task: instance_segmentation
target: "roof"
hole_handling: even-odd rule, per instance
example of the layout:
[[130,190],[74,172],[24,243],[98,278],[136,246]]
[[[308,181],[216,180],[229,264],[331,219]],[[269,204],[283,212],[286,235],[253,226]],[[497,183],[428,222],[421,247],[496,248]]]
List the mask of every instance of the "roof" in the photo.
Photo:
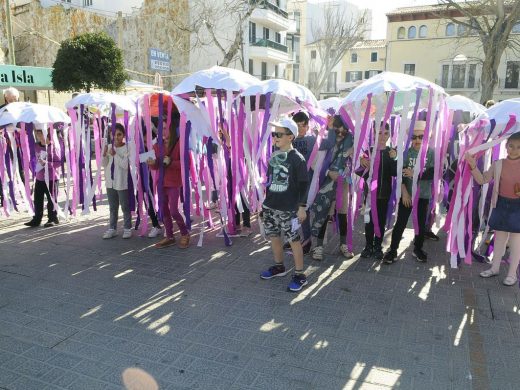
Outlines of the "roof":
[[438,12],[447,8],[446,4],[434,4],[430,5],[405,7],[398,8],[387,13],[386,14],[387,16],[400,15],[413,14],[417,13]]
[[381,48],[385,48],[387,43],[388,42],[384,39],[381,39],[377,40],[364,40],[357,43],[351,48],[355,49],[366,49]]

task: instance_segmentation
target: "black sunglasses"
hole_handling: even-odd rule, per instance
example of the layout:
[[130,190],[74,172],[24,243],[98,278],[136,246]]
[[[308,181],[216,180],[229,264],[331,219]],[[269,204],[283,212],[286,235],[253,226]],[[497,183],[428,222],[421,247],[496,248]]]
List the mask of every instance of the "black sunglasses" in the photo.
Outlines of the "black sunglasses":
[[413,140],[421,140],[423,139],[423,135],[414,135],[410,138]]
[[272,132],[272,137],[275,137],[280,139],[281,138],[285,135],[292,135],[292,133],[288,133],[276,132]]

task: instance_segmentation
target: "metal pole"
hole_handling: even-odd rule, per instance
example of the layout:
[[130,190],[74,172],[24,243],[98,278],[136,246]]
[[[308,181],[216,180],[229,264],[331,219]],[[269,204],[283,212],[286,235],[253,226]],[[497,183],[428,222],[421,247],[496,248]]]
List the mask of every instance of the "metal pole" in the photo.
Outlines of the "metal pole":
[[14,48],[14,43],[12,31],[11,18],[11,11],[10,0],[6,0],[6,24],[8,43],[9,57],[9,61],[12,65],[16,65],[15,53]]

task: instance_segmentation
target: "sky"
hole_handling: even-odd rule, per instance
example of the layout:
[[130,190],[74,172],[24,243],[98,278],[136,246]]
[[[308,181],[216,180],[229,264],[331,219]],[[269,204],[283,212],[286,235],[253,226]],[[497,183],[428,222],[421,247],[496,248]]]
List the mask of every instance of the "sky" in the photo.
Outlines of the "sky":
[[382,39],[386,38],[386,30],[387,20],[385,14],[388,12],[397,8],[403,7],[434,4],[439,3],[435,0],[347,0],[350,2],[362,8],[367,8],[372,9],[373,23],[372,39]]

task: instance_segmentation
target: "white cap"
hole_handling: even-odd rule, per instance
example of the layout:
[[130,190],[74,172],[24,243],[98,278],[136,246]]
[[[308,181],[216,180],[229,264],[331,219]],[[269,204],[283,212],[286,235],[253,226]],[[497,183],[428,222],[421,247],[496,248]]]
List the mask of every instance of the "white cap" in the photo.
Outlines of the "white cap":
[[289,129],[292,134],[296,137],[298,134],[298,127],[294,120],[289,118],[283,118],[275,122],[269,122],[269,124],[273,126],[286,128]]

